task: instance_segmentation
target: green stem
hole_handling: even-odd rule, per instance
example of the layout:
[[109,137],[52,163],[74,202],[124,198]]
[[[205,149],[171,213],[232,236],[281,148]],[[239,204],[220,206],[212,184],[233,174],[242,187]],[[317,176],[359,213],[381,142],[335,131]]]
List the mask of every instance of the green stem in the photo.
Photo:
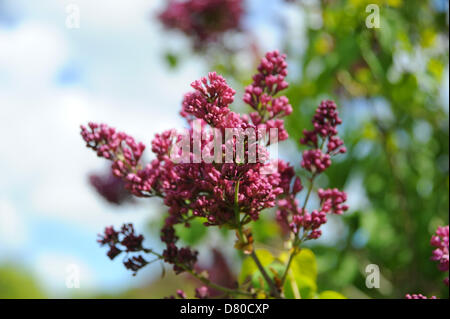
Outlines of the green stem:
[[[279,298],[280,296],[279,292],[274,283],[269,276],[259,260],[253,248],[250,255],[254,261],[261,273],[270,288],[272,295]],[[246,240],[243,235],[241,222],[240,217],[240,211],[238,203],[239,197],[238,199],[240,181],[237,181],[235,186],[234,203],[235,219],[236,225],[239,235],[239,241],[243,242]]]
[[244,240],[242,231],[241,227],[240,214],[239,203],[238,205],[239,197],[239,191],[240,181],[237,181],[235,187],[234,201],[234,205],[235,221],[237,229],[239,233],[239,240],[242,241]]
[[[299,232],[297,232],[294,239],[292,251],[289,258],[287,265],[282,277],[281,282],[281,287],[283,287],[285,281],[291,265],[293,260],[296,255],[300,251],[299,246],[303,240],[299,238]],[[308,189],[307,194],[305,198],[304,203],[302,207],[302,214],[303,214],[309,200],[314,184],[315,179],[318,174],[314,172],[310,179],[310,183]],[[326,138],[323,138],[320,146],[320,150],[323,150],[324,146],[325,146]]]
[[[297,232],[294,239],[293,248],[289,258],[288,263],[282,277],[281,282],[281,287],[283,287],[285,281],[293,259],[299,251],[298,248],[301,242],[299,235],[300,232]],[[314,181],[317,175],[318,174],[314,173],[311,178],[310,181],[310,186],[309,184],[307,195],[306,195],[304,203],[302,207],[302,214],[303,214],[308,202],[314,185]],[[323,142],[321,147],[322,148],[324,143]]]
[[293,251],[290,255],[288,262],[288,263],[282,277],[281,282],[281,286],[283,286],[287,276],[289,270],[292,262],[297,253],[297,247],[295,246]]
[[254,250],[252,250],[251,255],[250,255],[254,261],[265,280],[269,286],[270,290],[272,295],[278,298],[280,298],[280,294],[277,288],[272,280],[269,276],[261,263],[258,258]]
[[309,198],[311,194],[313,188],[314,182],[316,175],[317,174],[313,174],[313,175],[310,180],[310,183],[307,194],[305,198],[304,205],[303,203],[302,210],[304,211],[309,200]]

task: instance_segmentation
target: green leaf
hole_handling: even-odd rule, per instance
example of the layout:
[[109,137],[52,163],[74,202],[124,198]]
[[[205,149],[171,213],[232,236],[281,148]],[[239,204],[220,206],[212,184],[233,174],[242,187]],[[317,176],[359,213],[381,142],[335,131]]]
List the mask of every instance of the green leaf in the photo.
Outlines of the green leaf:
[[345,299],[347,298],[343,295],[337,292],[329,290],[328,290],[320,293],[318,297],[320,299]]
[[178,63],[178,58],[175,54],[168,52],[167,52],[164,57],[169,67],[172,68],[172,69],[177,67]]
[[189,222],[190,227],[185,227],[183,223],[175,226],[176,232],[177,234],[183,242],[189,245],[195,245],[203,239],[207,233],[207,227],[202,224],[208,219],[199,217],[194,219]]
[[[308,249],[302,249],[293,259],[287,279],[284,285],[284,293],[286,298],[293,299],[291,298],[311,299],[315,296],[317,289],[316,278],[317,280],[317,262],[314,253]],[[287,254],[283,254],[278,258],[285,263],[286,263],[289,258]]]
[[304,299],[313,299],[316,293],[317,289],[317,285],[315,281],[311,277],[303,276],[305,275],[301,275],[296,277],[296,281],[299,288],[301,298]]
[[[258,267],[250,256],[249,256],[244,259],[244,260],[241,267],[241,272],[238,279],[239,279],[239,283],[242,284],[248,277],[253,275],[258,269]],[[255,251],[255,252],[263,267],[264,267],[268,265],[274,261],[275,259],[271,253],[267,250],[263,249],[259,249]]]
[[[270,293],[270,288],[259,270],[257,270],[252,274],[251,278],[251,282],[253,287],[257,289],[263,289],[266,293]],[[275,259],[274,261],[269,264],[270,265],[264,266],[264,267],[268,275],[272,278],[276,275],[279,279],[283,273],[285,266]]]
[[299,254],[296,255],[294,259],[291,266],[291,270],[294,274],[294,276],[299,275],[310,278],[315,282],[317,278],[317,264],[316,259],[314,254],[311,250],[307,249],[302,249]]
[[310,277],[305,276],[300,274],[295,275],[291,275],[288,276],[283,288],[284,288],[284,294],[286,298],[291,299],[313,299],[316,294],[317,289],[317,285],[315,281]]
[[273,234],[277,233],[281,230],[280,229],[279,225],[275,221],[267,219],[267,217],[262,217],[257,221],[252,224],[252,234],[254,238],[255,242],[264,243],[266,243],[273,239]]

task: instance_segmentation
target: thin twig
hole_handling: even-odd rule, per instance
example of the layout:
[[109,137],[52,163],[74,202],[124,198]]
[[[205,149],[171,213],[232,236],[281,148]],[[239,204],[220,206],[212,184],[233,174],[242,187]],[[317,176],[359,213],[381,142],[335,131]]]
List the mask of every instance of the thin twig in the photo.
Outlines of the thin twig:
[[[285,281],[294,257],[299,251],[298,247],[302,241],[299,237],[300,231],[299,231],[295,234],[295,238],[293,244],[293,249],[291,253],[289,258],[288,263],[282,277],[281,282],[281,287],[283,287]],[[311,177],[310,180],[310,184],[308,188],[307,194],[305,198],[304,203],[302,207],[302,213],[303,215],[306,208],[308,202],[313,188],[315,179],[318,175],[316,171]],[[320,148],[322,150],[325,144],[326,139],[323,139],[321,143]]]
[[[239,197],[238,199],[240,181],[237,181],[235,186],[234,205],[235,216],[236,224],[239,236],[239,240],[242,244],[246,240],[243,235],[242,229],[242,225],[240,219],[240,211],[238,203]],[[277,297],[281,297],[274,283],[268,275],[264,268],[260,262],[253,248],[250,256],[251,256],[270,288],[272,294]]]
[[266,271],[259,260],[254,250],[253,249],[250,255],[254,261],[261,273],[265,280],[268,284],[271,292],[274,297],[280,298],[280,294],[277,287],[275,285],[271,278],[268,275]]

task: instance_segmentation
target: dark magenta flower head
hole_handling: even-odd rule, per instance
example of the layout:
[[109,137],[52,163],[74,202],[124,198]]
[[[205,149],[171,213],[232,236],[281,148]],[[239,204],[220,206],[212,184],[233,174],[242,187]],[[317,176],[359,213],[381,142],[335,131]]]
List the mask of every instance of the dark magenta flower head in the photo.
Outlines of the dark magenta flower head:
[[330,100],[323,100],[316,110],[315,114],[312,121],[313,127],[312,131],[304,130],[303,133],[304,137],[300,139],[300,143],[316,149],[320,148],[319,141],[327,141],[327,154],[333,155],[337,153],[345,153],[346,151],[343,141],[338,136],[337,126],[343,123],[341,119],[340,119],[336,103]]
[[167,6],[164,11],[159,14],[159,19],[167,29],[177,30],[183,33],[187,36],[192,39],[194,48],[200,50],[205,48],[208,44],[215,43],[222,39],[223,35],[229,31],[240,31],[243,12],[243,0],[169,0]]
[[212,71],[208,76],[196,81],[190,85],[196,90],[185,95],[182,106],[182,115],[192,115],[197,118],[202,120],[214,127],[223,127],[225,119],[230,111],[229,106],[233,101],[235,92],[227,83],[223,77]]
[[288,84],[285,80],[287,73],[286,55],[281,54],[277,51],[267,52],[261,60],[257,73],[253,76],[253,83],[246,87],[243,101],[256,111],[250,114],[253,124],[260,128],[264,128],[269,132],[271,128],[278,130],[278,141],[282,141],[288,139],[288,134],[284,126],[284,121],[282,118],[291,114],[293,110],[286,96],[275,96],[280,92],[287,88]]
[[132,202],[133,198],[130,192],[126,190],[126,183],[120,178],[112,174],[109,170],[106,174],[91,174],[89,177],[89,181],[91,185],[95,188],[99,195],[103,198],[108,202],[116,205],[120,205],[127,202]]
[[[433,251],[431,259],[438,262],[438,269],[443,272],[449,272],[449,225],[442,227],[437,227],[436,234],[432,237],[430,242],[432,246],[437,248]],[[449,285],[449,281],[448,277],[444,279],[444,283],[448,286]]]

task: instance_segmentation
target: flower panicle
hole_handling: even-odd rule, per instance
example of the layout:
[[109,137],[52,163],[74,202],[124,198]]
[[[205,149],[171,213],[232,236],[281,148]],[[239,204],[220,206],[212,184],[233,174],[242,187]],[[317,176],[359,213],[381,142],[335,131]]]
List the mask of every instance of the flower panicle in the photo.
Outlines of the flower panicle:
[[288,83],[285,79],[287,75],[287,70],[286,55],[281,54],[277,51],[273,51],[267,53],[262,59],[257,72],[253,77],[253,83],[246,87],[243,101],[256,111],[249,114],[252,121],[259,129],[263,128],[269,132],[271,128],[278,130],[278,141],[286,140],[289,136],[284,126],[284,121],[282,118],[291,114],[293,110],[286,96],[275,96],[280,92],[284,90],[288,87]]
[[[335,189],[318,189],[320,207],[314,210],[300,204],[296,197],[305,188],[302,179],[297,175],[293,166],[281,160],[269,161],[268,143],[251,142],[250,134],[242,143],[244,152],[238,156],[239,139],[237,135],[252,128],[259,139],[268,129],[277,128],[279,141],[289,138],[282,119],[293,111],[287,97],[277,95],[288,87],[286,56],[276,51],[267,53],[262,59],[251,85],[246,88],[244,101],[255,110],[247,117],[229,110],[236,94],[223,77],[213,72],[191,84],[193,91],[184,96],[181,114],[188,122],[187,136],[172,129],[155,135],[151,143],[151,150],[155,158],[146,164],[143,159],[144,144],[136,141],[130,136],[104,124],[91,123],[81,127],[81,134],[87,145],[99,155],[112,162],[111,172],[123,181],[126,189],[134,195],[140,197],[160,197],[169,210],[161,231],[161,240],[165,245],[165,250],[157,257],[172,265],[175,272],[194,271],[199,253],[189,247],[179,247],[175,227],[181,224],[188,228],[192,219],[203,217],[205,226],[225,226],[247,235],[239,237],[238,247],[250,246],[251,231],[243,226],[259,219],[261,212],[268,208],[277,207],[276,217],[285,233],[292,233],[306,240],[320,238],[321,226],[327,222],[327,214],[340,215],[348,209],[346,193]],[[333,101],[323,101],[318,108],[313,120],[314,129],[306,133],[301,142],[311,148],[303,153],[301,166],[312,173],[307,198],[311,192],[314,176],[323,172],[331,165],[331,157],[346,150],[337,135],[337,125],[342,124]],[[144,236],[135,234],[133,224],[126,224],[118,230],[108,226],[98,240],[100,244],[109,248],[107,254],[112,260],[121,254],[125,254],[124,266],[135,273],[150,262],[141,255],[150,251],[142,246]],[[219,154],[209,161],[204,158],[204,154],[211,155],[213,150],[209,144],[215,137],[207,132],[210,127],[222,133],[228,129],[237,134],[218,148]],[[202,158],[198,159],[192,147],[196,145],[194,119],[199,121],[200,151]],[[187,141],[188,153],[184,154],[176,148],[180,141]],[[233,150],[232,161],[223,161],[227,156],[227,149]],[[260,160],[253,162],[247,160],[256,152]],[[327,150],[319,148],[319,139],[327,143]],[[187,161],[177,161],[186,155]],[[199,291],[199,296],[205,296],[204,292]],[[278,169],[267,170],[274,166]]]
[[158,16],[160,21],[167,29],[180,31],[192,40],[194,49],[200,51],[206,48],[209,44],[213,44],[219,42],[225,33],[231,31],[240,31],[242,17],[244,10],[243,0],[170,0],[163,11]]
[[[446,226],[438,227],[436,231],[435,235],[432,236],[430,243],[435,249],[433,250],[431,260],[438,262],[438,269],[442,272],[449,272],[449,225]],[[449,286],[449,277],[447,276],[444,280],[445,285]]]

